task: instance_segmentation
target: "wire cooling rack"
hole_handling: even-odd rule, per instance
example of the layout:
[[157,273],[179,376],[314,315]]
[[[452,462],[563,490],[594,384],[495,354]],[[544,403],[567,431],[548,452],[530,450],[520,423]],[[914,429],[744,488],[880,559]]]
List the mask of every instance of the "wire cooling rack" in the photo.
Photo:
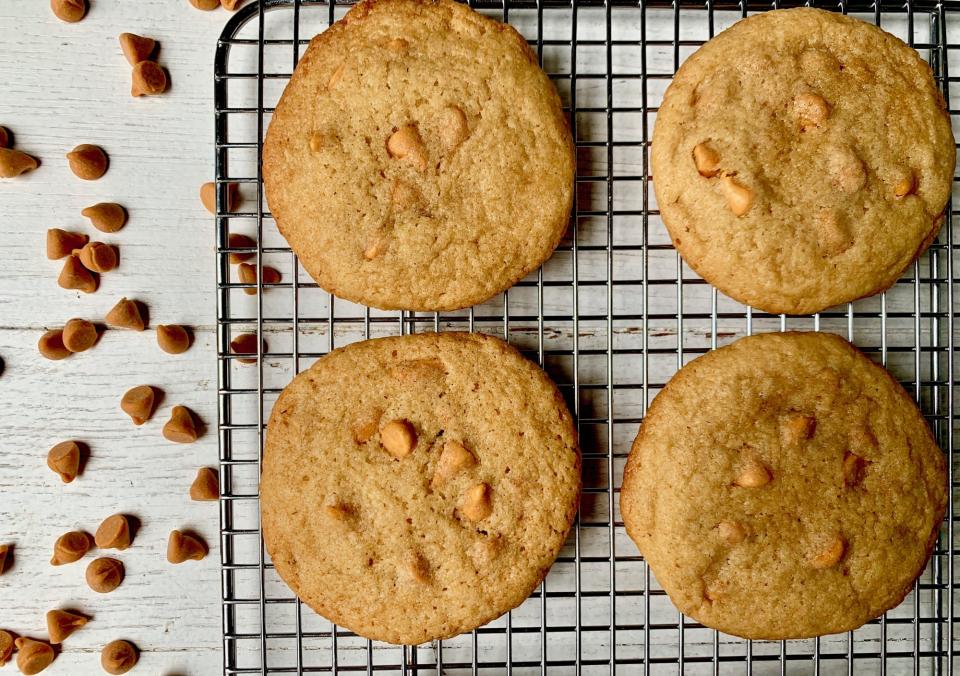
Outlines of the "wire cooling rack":
[[[719,634],[679,615],[626,536],[617,506],[624,461],[647,406],[673,373],[693,357],[751,332],[797,329],[827,330],[847,336],[890,369],[919,401],[948,457],[953,488],[955,342],[954,233],[958,212],[951,210],[938,240],[888,293],[812,316],[770,316],[735,303],[704,283],[676,254],[662,226],[651,185],[648,148],[657,105],[678,64],[707,39],[746,14],[788,4],[687,1],[506,0],[474,3],[475,8],[512,24],[528,38],[568,109],[577,143],[578,169],[574,213],[566,239],[544,267],[500,296],[469,310],[438,314],[376,311],[332,298],[305,274],[277,231],[264,200],[258,156],[274,105],[310,38],[347,12],[349,5],[307,0],[260,0],[243,8],[227,25],[218,44],[215,66],[220,467],[224,674],[363,672],[462,674],[757,673],[952,673],[957,659],[953,499],[932,562],[902,605],[854,632],[815,640],[754,643]],[[577,420],[583,448],[584,489],[580,513],[567,543],[545,582],[519,608],[471,634],[415,648],[369,642],[331,624],[300,603],[279,579],[263,550],[258,521],[258,478],[264,426],[276,397],[293,375],[336,346],[374,336],[449,329],[482,331],[507,338],[545,368],[561,388]],[[815,3],[877,23],[913,45],[931,64],[958,127],[960,75],[960,2]],[[241,284],[228,254],[251,253],[251,263],[275,267],[283,276],[276,284]],[[242,365],[228,348],[234,335],[257,331],[264,341],[256,365]],[[245,201],[235,212],[226,210],[226,182],[240,182]],[[228,234],[243,233],[256,239],[256,249],[229,249]]]

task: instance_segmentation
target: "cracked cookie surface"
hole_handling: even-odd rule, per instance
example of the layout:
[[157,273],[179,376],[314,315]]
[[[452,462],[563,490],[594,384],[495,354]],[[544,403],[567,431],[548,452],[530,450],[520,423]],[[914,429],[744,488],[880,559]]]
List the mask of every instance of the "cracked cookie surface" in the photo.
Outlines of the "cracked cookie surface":
[[765,12],[740,21],[704,45],[683,63],[666,93],[656,118],[651,161],[657,202],[674,245],[691,267],[714,286],[739,301],[773,313],[806,314],[886,290],[936,237],[951,188],[956,156],[950,120],[928,65],[904,42],[870,24],[820,9],[800,8]]
[[655,399],[634,442],[625,470],[620,505],[626,529],[675,605],[684,613],[707,626],[744,638],[765,639],[803,638],[852,630],[900,603],[923,568],[935,543],[946,504],[945,460],[917,406],[892,376],[840,337],[821,333],[779,333],[751,336],[697,358],[679,371]]
[[547,260],[560,241],[568,224],[574,176],[574,145],[556,90],[524,39],[511,27],[483,16],[452,0],[365,0],[310,43],[276,109],[264,144],[263,161],[266,196],[279,228],[311,276],[326,290],[349,300],[384,309],[447,310],[478,304],[510,286]]
[[440,333],[377,339],[356,343],[325,356],[286,387],[272,410],[264,452],[261,499],[264,542],[278,573],[303,600],[323,616],[368,638],[409,645],[452,636],[482,625],[523,602],[544,577],[562,547],[576,511],[580,485],[580,458],[573,421],[560,393],[543,371],[501,340],[480,334]]

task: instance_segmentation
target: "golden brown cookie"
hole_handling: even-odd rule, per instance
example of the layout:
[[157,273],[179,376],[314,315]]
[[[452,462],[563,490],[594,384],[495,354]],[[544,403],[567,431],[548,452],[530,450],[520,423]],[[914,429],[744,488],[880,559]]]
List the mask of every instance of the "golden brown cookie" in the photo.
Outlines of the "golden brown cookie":
[[311,42],[274,112],[262,156],[267,199],[279,228],[311,276],[326,290],[349,300],[385,309],[446,310],[471,306],[502,292],[550,257],[566,229],[571,205],[575,163],[572,138],[556,91],[523,38],[513,28],[483,16],[452,0],[365,0]]
[[303,600],[323,616],[368,638],[409,645],[452,636],[480,626],[523,602],[543,578],[563,545],[577,507],[580,484],[580,458],[573,421],[559,392],[543,371],[501,340],[480,334],[440,333],[368,340],[333,351],[287,386],[273,408],[266,441],[261,484],[263,539],[278,573]]
[[936,540],[947,500],[944,457],[916,405],[890,374],[840,337],[821,333],[783,333],[751,336],[706,354],[681,369],[655,399],[635,441],[625,471],[620,506],[627,529],[669,597],[682,612],[712,628],[746,638],[765,639],[803,638],[852,630],[900,603],[925,565]]
[[774,313],[810,313],[886,290],[936,237],[950,192],[956,156],[949,116],[930,69],[917,52],[892,35],[860,20],[818,9],[800,8],[765,12],[740,21],[711,40],[684,62],[666,93],[657,116],[653,140],[652,165],[658,205],[674,245],[691,267],[717,288],[740,302]]

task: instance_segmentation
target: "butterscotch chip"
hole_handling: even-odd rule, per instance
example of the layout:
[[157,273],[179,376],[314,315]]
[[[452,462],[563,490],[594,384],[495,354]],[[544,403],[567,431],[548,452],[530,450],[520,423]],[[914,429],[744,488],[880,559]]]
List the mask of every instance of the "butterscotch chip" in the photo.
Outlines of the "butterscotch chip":
[[[0,544],[0,576],[5,572],[11,549],[11,545],[5,544]],[[0,664],[1,666],[4,660],[0,659]]]
[[192,500],[199,501],[214,501],[219,499],[219,480],[217,471],[208,467],[201,467],[198,471],[196,477],[191,485],[189,493]]
[[46,612],[46,622],[51,644],[60,644],[68,637],[78,629],[86,625],[89,619],[82,615],[68,611],[56,609]]
[[168,562],[175,564],[179,564],[189,560],[202,560],[207,555],[207,547],[201,540],[189,534],[183,533],[178,530],[173,530],[170,534],[168,539],[167,558]]
[[156,334],[158,345],[164,351],[170,354],[180,354],[186,351],[190,346],[190,336],[185,327],[178,325],[157,325]]
[[171,442],[180,443],[192,443],[196,441],[199,435],[195,419],[193,413],[186,407],[177,405],[173,407],[170,418],[164,426],[162,432],[164,437]]
[[118,256],[115,248],[109,245],[99,242],[94,241],[86,244],[80,249],[73,252],[80,260],[84,267],[93,272],[101,273],[108,272],[116,268],[118,263]]
[[[272,116],[262,155],[265,191],[272,215],[304,268],[320,286],[341,298],[379,308],[429,311],[456,309],[478,304],[516,283],[547,260],[567,230],[574,191],[575,147],[557,90],[518,31],[452,0],[376,2],[358,2],[324,39],[311,41]],[[406,182],[426,199],[416,208],[394,206],[392,188],[398,179]],[[318,131],[334,142],[310,143]]]
[[132,73],[131,96],[135,97],[159,95],[166,91],[169,83],[166,71],[154,61],[144,60],[133,66]]
[[38,349],[42,356],[51,360],[61,360],[74,354],[64,346],[63,339],[63,333],[61,329],[46,331],[41,337],[38,342]]
[[[228,238],[228,246],[233,249],[250,248],[256,248],[256,241],[246,235],[238,233],[231,233]],[[229,264],[238,264],[253,258],[256,254],[253,252],[231,252],[228,256]]]
[[67,156],[71,171],[79,178],[86,180],[97,180],[105,174],[108,168],[108,157],[101,147],[90,144],[82,144],[75,147]]
[[484,482],[473,486],[466,491],[463,497],[460,508],[462,515],[469,520],[475,522],[483,520],[490,516],[492,512],[491,491],[490,486]]
[[113,328],[121,328],[142,331],[145,329],[145,323],[139,305],[136,301],[130,300],[124,297],[119,300],[115,305],[107,314],[105,318],[106,324]]
[[135,425],[139,426],[145,423],[152,416],[156,400],[156,393],[154,388],[148,385],[140,385],[132,388],[125,393],[121,400],[120,407],[132,420]]
[[85,578],[88,585],[92,590],[98,593],[109,593],[116,589],[123,581],[125,574],[125,569],[123,563],[117,559],[106,557],[100,557],[92,561],[88,566],[85,573]]
[[189,0],[190,4],[196,8],[205,11],[210,11],[216,9],[220,6],[220,0]]
[[59,537],[55,543],[54,548],[54,553],[50,563],[55,566],[72,563],[82,558],[91,547],[90,535],[81,531],[71,531]]
[[155,49],[157,44],[155,40],[151,38],[125,32],[120,34],[118,39],[123,53],[128,62],[133,66],[142,61],[149,60]]
[[[216,214],[216,184],[213,182],[207,182],[202,185],[200,189],[200,199],[205,208],[212,214]],[[227,212],[235,212],[240,204],[239,184],[234,182],[227,182]]]
[[82,248],[86,244],[89,239],[87,235],[80,233],[67,231],[57,228],[52,228],[47,230],[46,243],[46,254],[48,259],[53,260],[58,260],[72,254],[74,250]]
[[[256,285],[257,281],[257,274],[255,266],[247,263],[240,263],[237,269],[239,281],[245,284],[251,284]],[[279,271],[269,266],[262,266],[263,285],[278,284],[281,280],[281,275]],[[256,295],[257,291],[257,286],[245,287],[244,292],[248,295]]]
[[65,326],[62,333],[63,344],[70,352],[75,353],[86,351],[94,345],[98,338],[98,334],[96,326],[91,322],[87,320],[78,318],[73,318],[68,321]]
[[433,485],[440,485],[456,475],[475,466],[477,461],[473,453],[460,442],[451,440],[445,442],[431,481]]
[[14,642],[18,651],[16,663],[22,675],[29,676],[37,674],[45,670],[55,660],[55,653],[53,649],[48,643],[24,637],[19,637]]
[[[953,185],[956,151],[950,117],[930,67],[915,49],[875,25],[838,12],[802,7],[757,13],[720,32],[685,60],[667,88],[656,116],[651,152],[656,202],[671,240],[687,264],[710,284],[735,300],[770,313],[809,314],[888,289],[934,240]],[[722,180],[706,180],[689,158],[706,138],[722,160]],[[919,189],[912,190],[903,172],[912,169]],[[832,223],[817,222],[822,211],[833,215]]]
[[83,209],[81,213],[84,217],[88,218],[93,226],[101,232],[112,233],[119,231],[126,223],[128,215],[125,209],[120,205],[116,203],[101,202]]
[[101,523],[96,532],[94,538],[97,547],[104,549],[116,549],[121,551],[127,549],[131,543],[131,534],[129,521],[126,515],[122,514],[115,514],[108,517]]
[[113,675],[119,675],[127,673],[137,664],[139,657],[137,649],[130,643],[124,640],[114,640],[109,643],[102,649],[101,656],[101,666],[106,673]]
[[[745,638],[779,640],[847,632],[901,603],[926,564],[941,530],[948,494],[945,459],[918,407],[893,376],[836,334],[791,332],[758,334],[709,352],[685,365],[658,394],[647,411],[625,467],[620,502],[625,527],[655,577],[679,611],[710,628]],[[864,438],[867,428],[877,445],[864,441],[851,453],[851,431]],[[755,468],[756,481],[735,480]]]
[[220,0],[223,7],[229,11],[234,11],[238,8],[239,4],[242,0]]
[[720,170],[720,156],[712,146],[706,142],[696,144],[693,149],[693,156],[695,165],[699,174],[706,178],[711,178],[716,176]]
[[51,0],[50,5],[55,16],[62,21],[72,23],[81,21],[87,12],[87,0]]
[[388,422],[380,431],[380,442],[384,449],[396,459],[402,459],[412,453],[418,442],[416,431],[412,424],[408,420],[399,419]]
[[47,464],[50,469],[59,475],[64,483],[70,483],[78,476],[81,459],[81,450],[78,443],[72,440],[58,443],[49,450],[47,457]]
[[0,148],[0,178],[14,178],[26,172],[36,169],[39,165],[36,159],[29,155],[20,151],[7,148]]
[[65,289],[72,290],[77,290],[87,293],[93,293],[98,288],[98,277],[83,265],[78,256],[74,255],[70,255],[65,260],[64,265],[58,278],[58,285]]
[[13,635],[9,632],[4,630],[0,630],[0,668],[11,658],[14,648],[14,640]]
[[[233,354],[240,355],[255,355],[252,357],[238,358],[237,361],[243,364],[253,364],[257,363],[258,343],[257,335],[253,333],[244,333],[236,336],[230,343],[230,350]],[[262,351],[267,352],[267,346],[265,341],[258,341],[262,346]]]
[[[539,583],[563,545],[578,504],[580,468],[575,429],[563,398],[541,370],[501,340],[488,336],[457,333],[423,334],[358,342],[330,353],[292,381],[275,403],[267,429],[261,486],[261,508],[264,542],[278,573],[299,597],[329,619],[367,638],[411,645],[468,631],[522,603]],[[384,449],[379,431],[395,420],[415,423],[416,447],[400,462]],[[447,444],[460,470],[445,483],[434,488],[431,479]],[[465,506],[476,522],[464,515],[463,494],[481,482],[486,485],[476,506]]]

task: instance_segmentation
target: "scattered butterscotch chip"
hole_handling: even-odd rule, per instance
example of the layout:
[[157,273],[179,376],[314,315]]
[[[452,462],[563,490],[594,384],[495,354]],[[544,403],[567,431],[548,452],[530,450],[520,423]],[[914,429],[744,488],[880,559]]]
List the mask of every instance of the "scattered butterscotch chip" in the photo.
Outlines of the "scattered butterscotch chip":
[[106,673],[113,675],[118,675],[127,673],[138,663],[138,653],[136,648],[130,643],[124,640],[114,640],[109,643],[102,649],[101,656],[101,666]]
[[811,564],[814,568],[821,569],[832,567],[840,561],[844,554],[846,548],[846,544],[842,536],[836,535],[828,542],[826,546],[817,553],[811,559]]
[[108,326],[115,328],[124,328],[142,332],[145,328],[145,323],[137,302],[128,299],[124,297],[106,314],[105,321]]
[[908,170],[906,174],[901,177],[894,186],[894,196],[899,199],[901,199],[914,192],[915,192],[915,177],[913,172]]
[[94,538],[96,546],[103,549],[116,549],[121,551],[127,549],[131,543],[131,534],[129,521],[126,515],[122,514],[115,514],[108,517],[101,523],[96,532]]
[[85,16],[87,9],[87,0],[51,0],[50,5],[55,16],[62,21],[70,23],[79,22]]
[[781,440],[785,445],[796,445],[813,437],[816,427],[816,418],[813,416],[795,413],[785,417],[781,422],[780,432]]
[[64,345],[69,351],[74,353],[86,351],[96,343],[98,337],[98,333],[95,325],[86,319],[74,318],[68,321],[63,330],[62,337]]
[[164,351],[170,354],[180,354],[186,351],[190,345],[190,336],[186,329],[180,325],[158,325],[156,331],[157,342],[160,348]]
[[106,557],[101,557],[92,561],[88,566],[85,573],[85,578],[88,585],[92,590],[98,593],[108,593],[113,591],[123,582],[125,571],[123,563],[117,559]]
[[717,529],[720,536],[731,545],[738,544],[744,540],[747,534],[747,530],[740,522],[729,520],[725,520],[718,523]]
[[46,612],[46,622],[51,644],[60,644],[73,633],[87,624],[89,618],[79,614],[63,610],[56,609]]
[[443,146],[449,151],[458,147],[469,135],[469,128],[468,121],[465,114],[461,108],[453,105],[448,105],[443,110],[441,114],[441,123],[440,136]]
[[93,293],[98,287],[98,277],[83,265],[78,256],[72,254],[65,259],[64,265],[58,278],[58,285],[65,289],[72,290],[79,290],[85,293]]
[[[203,205],[211,214],[216,214],[216,184],[213,182],[207,182],[202,185],[200,189],[200,198]],[[239,185],[233,182],[227,182],[227,212],[235,212],[240,203]]]
[[[238,362],[244,364],[253,364],[257,363],[258,342],[256,333],[244,333],[236,336],[230,343],[230,349],[233,354],[240,355],[253,355],[253,357],[246,357],[237,359]],[[262,341],[263,352],[267,351],[266,342]]]
[[417,127],[411,123],[395,130],[387,140],[386,147],[390,157],[410,163],[420,171],[426,170],[428,163],[427,151]]
[[112,233],[119,231],[126,224],[128,216],[126,210],[118,203],[101,202],[85,208],[82,210],[81,215],[89,219],[92,225],[101,232]]
[[88,236],[82,233],[67,231],[57,228],[52,228],[47,230],[46,244],[46,254],[48,259],[53,260],[58,260],[72,254],[74,250],[82,248],[88,241]]
[[0,630],[0,668],[11,658],[14,648],[14,639],[12,634],[4,630]]
[[220,0],[189,0],[190,4],[196,8],[205,11],[210,11],[216,9],[220,6]]
[[376,408],[363,413],[359,416],[354,423],[352,429],[352,434],[356,443],[361,444],[366,442],[372,438],[377,432],[382,414],[381,410]]
[[770,472],[764,464],[755,460],[751,460],[744,465],[734,483],[738,486],[746,488],[758,488],[764,486],[770,482],[771,478]]
[[721,179],[721,187],[731,211],[735,216],[741,216],[747,213],[750,209],[754,199],[754,195],[752,190],[736,179],[731,176],[723,176]]
[[136,34],[124,32],[120,34],[119,38],[120,46],[125,57],[132,66],[142,61],[149,60],[156,47],[156,41],[151,38],[142,36]]
[[[238,274],[238,278],[241,283],[256,285],[257,281],[257,274],[255,266],[247,263],[240,263],[237,269]],[[269,266],[262,266],[262,279],[263,285],[276,284],[280,282],[282,277],[279,271]],[[244,287],[244,292],[248,295],[255,295],[257,292],[257,286]]]
[[0,148],[0,178],[14,178],[28,171],[36,169],[39,164],[35,158],[27,154],[20,151],[8,148]]
[[0,125],[0,148],[9,148],[11,144],[10,143],[10,136],[8,130],[4,127]]
[[90,538],[88,534],[82,531],[70,531],[60,536],[55,543],[54,548],[54,553],[50,563],[55,566],[76,562],[83,557],[91,547]]
[[696,145],[693,150],[693,154],[694,162],[699,174],[706,178],[711,178],[717,175],[720,170],[720,157],[716,150],[711,147],[708,142],[703,142]]
[[63,342],[63,333],[61,329],[46,331],[38,341],[38,349],[42,356],[51,360],[60,360],[70,356],[72,352],[66,348]]
[[485,519],[492,513],[491,490],[488,484],[484,483],[480,483],[473,486],[465,492],[460,508],[461,512],[468,520],[476,522]]
[[71,170],[77,177],[86,180],[97,180],[105,174],[108,168],[108,157],[101,147],[90,144],[82,144],[75,147],[67,156]]
[[78,476],[81,458],[81,450],[79,444],[71,439],[57,444],[50,449],[47,456],[47,464],[50,469],[59,475],[63,483],[70,483]]
[[847,450],[843,459],[842,468],[844,483],[847,487],[855,487],[862,483],[865,477],[868,463],[864,458]]
[[473,467],[476,463],[476,459],[473,453],[461,443],[457,441],[450,440],[445,442],[433,476],[432,483],[437,486],[448,480],[460,472]]
[[220,0],[223,7],[229,11],[235,11],[238,7],[239,3],[243,0]]
[[145,423],[152,416],[156,399],[156,393],[153,387],[146,385],[140,385],[132,388],[125,393],[121,400],[120,407],[132,420],[135,425],[139,426]]
[[214,501],[219,499],[219,480],[217,471],[208,467],[201,467],[198,471],[196,476],[190,487],[189,493],[192,500],[199,501]]
[[55,653],[53,649],[48,643],[24,637],[15,639],[15,645],[18,651],[16,663],[20,672],[26,676],[31,676],[42,672],[54,661]]
[[388,422],[380,431],[380,443],[395,459],[402,459],[412,453],[417,443],[417,434],[412,424],[405,420],[399,419]]
[[[256,248],[256,241],[246,235],[238,233],[231,233],[228,238],[228,247],[232,249],[251,248]],[[228,256],[229,264],[238,264],[247,261],[255,256],[255,252],[231,252]]]
[[192,412],[186,407],[177,405],[173,407],[170,418],[164,426],[162,432],[163,436],[168,440],[177,443],[192,443],[196,441],[199,436],[196,423]]
[[179,564],[189,560],[201,560],[207,555],[207,548],[205,544],[197,538],[189,534],[185,534],[178,530],[174,530],[169,534],[167,553],[167,561],[173,564]]
[[[7,544],[0,544],[0,576],[5,572],[9,555],[10,550],[11,552],[11,546]],[[0,664],[1,666],[4,660],[0,659]]]
[[826,120],[829,115],[829,107],[826,101],[820,95],[810,92],[805,92],[796,96],[793,101],[793,109],[802,130],[805,131],[809,129],[819,127]]
[[133,66],[132,73],[131,95],[135,97],[159,95],[166,91],[169,85],[166,71],[156,63],[148,60],[138,62]]
[[110,272],[116,268],[118,264],[118,258],[116,249],[112,246],[100,242],[95,241],[89,242],[80,249],[72,252],[79,257],[81,263],[90,271],[100,273]]

